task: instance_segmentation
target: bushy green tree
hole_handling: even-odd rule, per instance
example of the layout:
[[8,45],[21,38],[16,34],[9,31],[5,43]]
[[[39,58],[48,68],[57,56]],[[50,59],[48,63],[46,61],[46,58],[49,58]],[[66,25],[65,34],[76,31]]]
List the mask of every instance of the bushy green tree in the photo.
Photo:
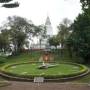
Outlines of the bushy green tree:
[[2,32],[1,30],[0,37],[0,51],[6,53],[4,52],[10,51],[10,41],[8,35],[9,35],[7,30],[3,30]]
[[90,61],[90,0],[80,0],[82,4],[82,8],[83,12],[80,14],[78,16],[75,20],[73,24],[72,25],[73,32],[70,37],[68,43],[69,45],[73,47],[73,49],[76,53],[77,55],[83,58],[85,63],[86,63],[90,62],[89,59]]
[[62,19],[64,20],[59,24],[57,28],[58,28],[58,32],[57,36],[60,41],[61,47],[62,48],[66,47],[65,46],[65,42],[69,36],[70,35],[70,31],[69,27],[71,23],[71,21],[69,19],[65,18],[66,19]]
[[46,37],[46,29],[45,25],[39,25],[38,27],[39,33],[38,31],[38,36],[40,45],[40,49],[41,47],[42,42]]
[[13,17],[8,17],[7,24],[6,22],[4,26],[3,24],[2,31],[4,32],[3,28],[4,30],[5,28],[7,32],[8,31],[9,34],[8,37],[10,41],[10,43],[12,46],[14,54],[18,54],[17,53],[22,51],[22,48],[23,50],[26,46],[28,49],[29,43],[28,41],[32,39],[33,37],[39,35],[37,34],[41,35],[39,33],[42,31],[39,27],[31,23],[28,23],[30,22],[26,19],[18,16],[11,16]]
[[9,33],[10,32],[11,43],[13,44],[14,48],[14,52],[16,52],[16,53],[21,51],[24,47],[24,46],[28,46],[27,43],[28,43],[27,40],[30,36],[30,35],[35,34],[35,32],[34,27],[36,30],[36,26],[35,28],[34,25],[31,24],[24,18],[16,16],[12,16],[14,17],[9,17],[8,20],[7,26],[10,27]]
[[82,5],[82,10],[87,11],[90,7],[90,0],[80,0],[80,1]]
[[57,47],[60,43],[60,41],[57,36],[54,36],[50,38],[49,39],[48,41],[50,46],[55,46],[57,50]]

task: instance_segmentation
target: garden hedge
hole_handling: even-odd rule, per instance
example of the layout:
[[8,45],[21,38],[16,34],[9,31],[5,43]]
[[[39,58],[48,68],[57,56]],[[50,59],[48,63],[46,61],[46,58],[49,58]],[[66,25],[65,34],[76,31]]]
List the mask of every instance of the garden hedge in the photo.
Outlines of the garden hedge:
[[[72,78],[80,75],[85,73],[88,72],[89,69],[86,66],[80,64],[76,64],[76,63],[67,63],[66,61],[65,64],[71,64],[71,65],[75,65],[78,66],[83,69],[82,70],[76,73],[73,73],[73,74],[67,74],[67,75],[44,75],[43,73],[42,75],[19,75],[19,74],[11,73],[6,70],[9,67],[13,66],[20,65],[20,64],[28,64],[28,63],[33,63],[33,62],[25,62],[25,63],[15,63],[15,64],[9,64],[2,67],[0,71],[1,71],[1,73],[8,75],[8,76],[11,76],[11,77],[17,77],[17,78],[34,79],[34,77],[44,77],[45,79],[64,79],[64,78],[67,78],[68,79],[68,78]],[[64,64],[63,62],[62,64]],[[34,62],[35,63],[35,62]],[[61,64],[61,63],[60,63]]]

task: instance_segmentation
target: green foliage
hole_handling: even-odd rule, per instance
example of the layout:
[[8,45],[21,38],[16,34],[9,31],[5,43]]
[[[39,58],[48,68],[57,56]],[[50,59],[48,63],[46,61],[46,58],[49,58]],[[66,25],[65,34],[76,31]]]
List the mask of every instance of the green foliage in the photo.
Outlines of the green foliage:
[[55,46],[57,49],[57,45],[61,44],[60,43],[60,42],[57,36],[52,36],[54,37],[49,38],[48,43],[49,41],[50,46]]
[[18,2],[10,3],[8,3],[14,0],[0,0],[0,3],[3,3],[2,7],[9,8],[14,8],[19,7],[19,3]]
[[57,26],[59,27],[57,27],[59,31],[58,32],[57,36],[60,41],[62,49],[63,48],[65,47],[65,43],[70,34],[70,28],[69,27],[71,23],[71,21],[66,18]]
[[41,38],[45,38],[46,34],[46,30],[45,25],[38,25],[40,26],[36,26],[36,29],[35,36],[40,36]]
[[3,6],[1,7],[10,8],[14,8],[19,7],[19,3],[17,2],[14,3],[6,4],[1,5]]
[[[90,62],[89,60],[90,58],[90,8],[88,7],[87,6],[87,10],[83,10],[83,13],[79,14],[78,16],[72,25],[73,32],[69,38],[69,41],[68,42],[70,46],[71,46],[78,56],[82,57],[83,58],[85,63],[86,63]],[[90,1],[86,0],[82,0],[82,5],[85,4],[86,6],[86,1],[88,1],[87,5],[88,3],[88,6]],[[88,9],[88,13],[87,11]]]
[[10,47],[8,48],[12,48],[13,54],[16,54],[21,52],[23,50],[21,49],[29,48],[29,41],[32,40],[32,37],[37,36],[39,36],[44,37],[45,35],[45,29],[41,29],[43,28],[41,26],[37,26],[33,24],[29,23],[29,21],[24,18],[17,16],[11,16],[13,17],[8,17],[7,21],[8,22],[4,24],[1,28],[1,34],[4,36],[0,38],[1,42],[3,43],[0,47],[2,46],[5,47],[6,45]]
[[[16,16],[12,16],[14,17],[8,17],[8,23],[6,23],[6,26],[11,27],[8,29],[9,34],[9,38],[11,43],[9,44],[12,44],[14,48],[14,52],[17,53],[15,52],[20,52],[21,50],[22,48],[23,50],[23,46],[27,44],[26,38],[27,40],[27,34],[26,34],[29,29],[29,23],[23,18]],[[5,27],[4,26],[4,28],[5,28]],[[7,28],[8,27],[6,27],[6,28]],[[26,32],[26,30],[27,30],[27,31]],[[7,41],[8,41],[8,40],[7,39]]]
[[44,38],[45,40],[46,36],[46,29],[45,25],[39,25],[38,27],[38,31],[37,35],[39,38],[40,47],[41,49],[41,45]]
[[[7,66],[7,65],[10,65],[15,63],[24,63],[24,62],[29,62],[30,63],[31,62],[32,63],[32,62],[38,62],[38,61],[42,53],[38,51],[36,52],[36,51],[33,51],[32,53],[23,53],[15,56],[10,56],[8,58],[5,57],[5,58],[2,58],[0,57],[0,61],[4,62],[4,64],[2,63],[3,65],[0,64],[0,67],[2,67],[3,65]],[[63,62],[73,62],[73,63],[76,63],[74,62],[75,60],[79,61],[79,59],[76,57],[71,58],[68,56],[68,51],[67,51],[67,54],[65,53],[65,55],[63,57],[60,57],[60,55],[54,54],[53,56],[55,56],[55,60],[57,63],[63,63]],[[82,83],[89,82],[90,81],[89,79],[90,79],[90,75],[77,79],[74,80],[75,82],[82,82]],[[48,77],[49,78],[49,76]],[[66,51],[65,51],[66,52]],[[29,69],[29,68],[28,68]],[[55,69],[56,70],[56,69]],[[23,71],[23,70],[22,70]],[[30,71],[30,70],[29,70]],[[35,71],[35,70],[34,70]],[[32,77],[33,78],[33,77]],[[53,78],[53,77],[52,78]],[[55,77],[54,77],[55,78]],[[1,79],[0,80],[1,80]]]
[[[52,68],[49,68],[45,70],[41,70],[37,68],[40,63],[31,63],[31,65],[28,63],[18,63],[20,64],[16,64],[6,65],[1,68],[1,71],[6,74],[12,76],[14,76],[22,78],[26,78],[33,79],[34,77],[41,76],[47,79],[58,79],[56,78],[61,79],[65,78],[69,79],[69,77],[72,77],[77,76],[81,74],[86,73],[88,69],[86,66],[80,64],[70,63],[61,63],[59,66],[59,64],[56,66]],[[22,74],[22,72],[26,71],[27,69],[28,74]],[[12,68],[14,66],[17,68]],[[78,68],[73,68],[73,67],[77,67]],[[60,74],[59,72],[60,69]]]
[[10,41],[9,40],[7,31],[3,30],[1,34],[0,32],[0,50],[1,52],[5,52],[10,50]]
[[14,1],[12,0],[0,0],[0,3],[7,3],[11,1]]
[[85,11],[89,10],[87,9],[90,8],[90,0],[80,0],[80,1],[82,4],[82,9]]

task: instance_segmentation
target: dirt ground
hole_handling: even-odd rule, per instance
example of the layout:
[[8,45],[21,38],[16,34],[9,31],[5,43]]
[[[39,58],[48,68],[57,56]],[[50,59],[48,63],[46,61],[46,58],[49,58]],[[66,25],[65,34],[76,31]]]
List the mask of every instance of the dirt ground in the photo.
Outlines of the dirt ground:
[[3,87],[0,87],[0,90],[90,90],[90,85],[86,84],[78,84],[64,83],[40,83],[26,82],[22,82],[14,81],[10,81],[11,83],[11,85]]

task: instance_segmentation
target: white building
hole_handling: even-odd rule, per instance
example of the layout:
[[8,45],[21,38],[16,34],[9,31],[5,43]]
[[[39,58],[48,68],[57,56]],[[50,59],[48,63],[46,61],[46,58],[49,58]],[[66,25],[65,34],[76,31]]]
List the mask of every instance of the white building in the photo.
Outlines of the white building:
[[44,39],[41,38],[43,37],[39,38],[39,40],[42,39],[41,43],[41,45],[39,41],[37,44],[32,44],[32,48],[36,49],[40,49],[38,48],[43,49],[48,48],[46,47],[50,44],[48,44],[48,39],[53,36],[53,30],[49,16],[47,16],[45,24],[46,30],[46,36],[48,36]]
[[47,16],[45,24],[46,28],[46,35],[50,37],[54,36],[53,35],[53,29],[51,25],[51,22],[49,16]]

